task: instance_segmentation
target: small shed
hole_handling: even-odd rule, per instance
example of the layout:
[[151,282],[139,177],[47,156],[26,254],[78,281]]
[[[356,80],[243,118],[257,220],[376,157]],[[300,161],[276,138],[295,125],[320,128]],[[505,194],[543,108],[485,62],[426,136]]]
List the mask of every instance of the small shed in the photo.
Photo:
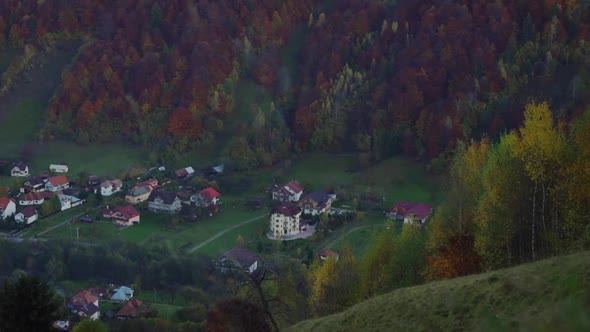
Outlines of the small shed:
[[57,173],[64,173],[68,172],[69,169],[67,165],[65,164],[59,163],[61,164],[51,164],[49,167],[50,171]]

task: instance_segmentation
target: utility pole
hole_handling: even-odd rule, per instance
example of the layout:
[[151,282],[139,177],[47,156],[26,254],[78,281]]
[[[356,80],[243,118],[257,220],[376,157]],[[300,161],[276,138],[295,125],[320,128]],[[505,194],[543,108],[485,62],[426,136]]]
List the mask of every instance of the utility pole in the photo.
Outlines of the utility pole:
[[77,232],[77,242],[79,242],[79,227],[76,228]]

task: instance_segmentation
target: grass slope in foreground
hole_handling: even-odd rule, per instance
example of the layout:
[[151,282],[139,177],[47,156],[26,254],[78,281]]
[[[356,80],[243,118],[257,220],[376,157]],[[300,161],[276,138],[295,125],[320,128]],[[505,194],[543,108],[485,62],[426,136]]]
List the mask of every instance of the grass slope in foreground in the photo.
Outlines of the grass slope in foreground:
[[530,331],[590,331],[590,251],[573,255],[564,256],[502,270],[414,287],[402,289],[368,300],[340,313],[314,320],[304,321],[288,329],[288,331],[505,331],[509,330]]

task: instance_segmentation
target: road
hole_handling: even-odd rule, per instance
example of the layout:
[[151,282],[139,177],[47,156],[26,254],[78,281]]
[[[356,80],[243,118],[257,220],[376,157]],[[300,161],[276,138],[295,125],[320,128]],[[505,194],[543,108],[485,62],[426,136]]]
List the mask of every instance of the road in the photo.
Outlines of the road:
[[193,247],[186,252],[191,253],[192,253],[201,248],[212,242],[218,238],[231,231],[235,229],[250,223],[261,219],[267,216],[266,213],[265,215],[261,215],[247,220],[233,226],[224,230],[224,231],[218,233],[207,240]]

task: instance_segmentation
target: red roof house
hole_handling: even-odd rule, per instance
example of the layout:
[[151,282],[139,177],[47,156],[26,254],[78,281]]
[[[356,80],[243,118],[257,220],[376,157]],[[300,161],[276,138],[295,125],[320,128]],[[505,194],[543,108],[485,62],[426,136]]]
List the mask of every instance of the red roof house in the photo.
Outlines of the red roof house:
[[137,299],[133,298],[124,305],[116,314],[116,316],[123,319],[140,317],[149,314],[153,309],[143,306],[143,302]]
[[390,216],[395,219],[403,219],[405,223],[411,223],[415,221],[424,224],[432,212],[432,205],[423,203],[405,202],[396,202],[390,209]]
[[319,252],[318,256],[321,261],[323,261],[329,258],[334,258],[332,259],[338,260],[339,258],[339,254],[334,251],[330,249],[326,248]]
[[51,192],[55,192],[69,188],[69,181],[66,176],[61,175],[60,176],[50,177],[45,185],[47,190]]
[[114,220],[116,224],[128,226],[140,223],[140,213],[131,205],[127,205],[129,206],[116,207],[110,210],[103,211],[103,217],[110,218]]

